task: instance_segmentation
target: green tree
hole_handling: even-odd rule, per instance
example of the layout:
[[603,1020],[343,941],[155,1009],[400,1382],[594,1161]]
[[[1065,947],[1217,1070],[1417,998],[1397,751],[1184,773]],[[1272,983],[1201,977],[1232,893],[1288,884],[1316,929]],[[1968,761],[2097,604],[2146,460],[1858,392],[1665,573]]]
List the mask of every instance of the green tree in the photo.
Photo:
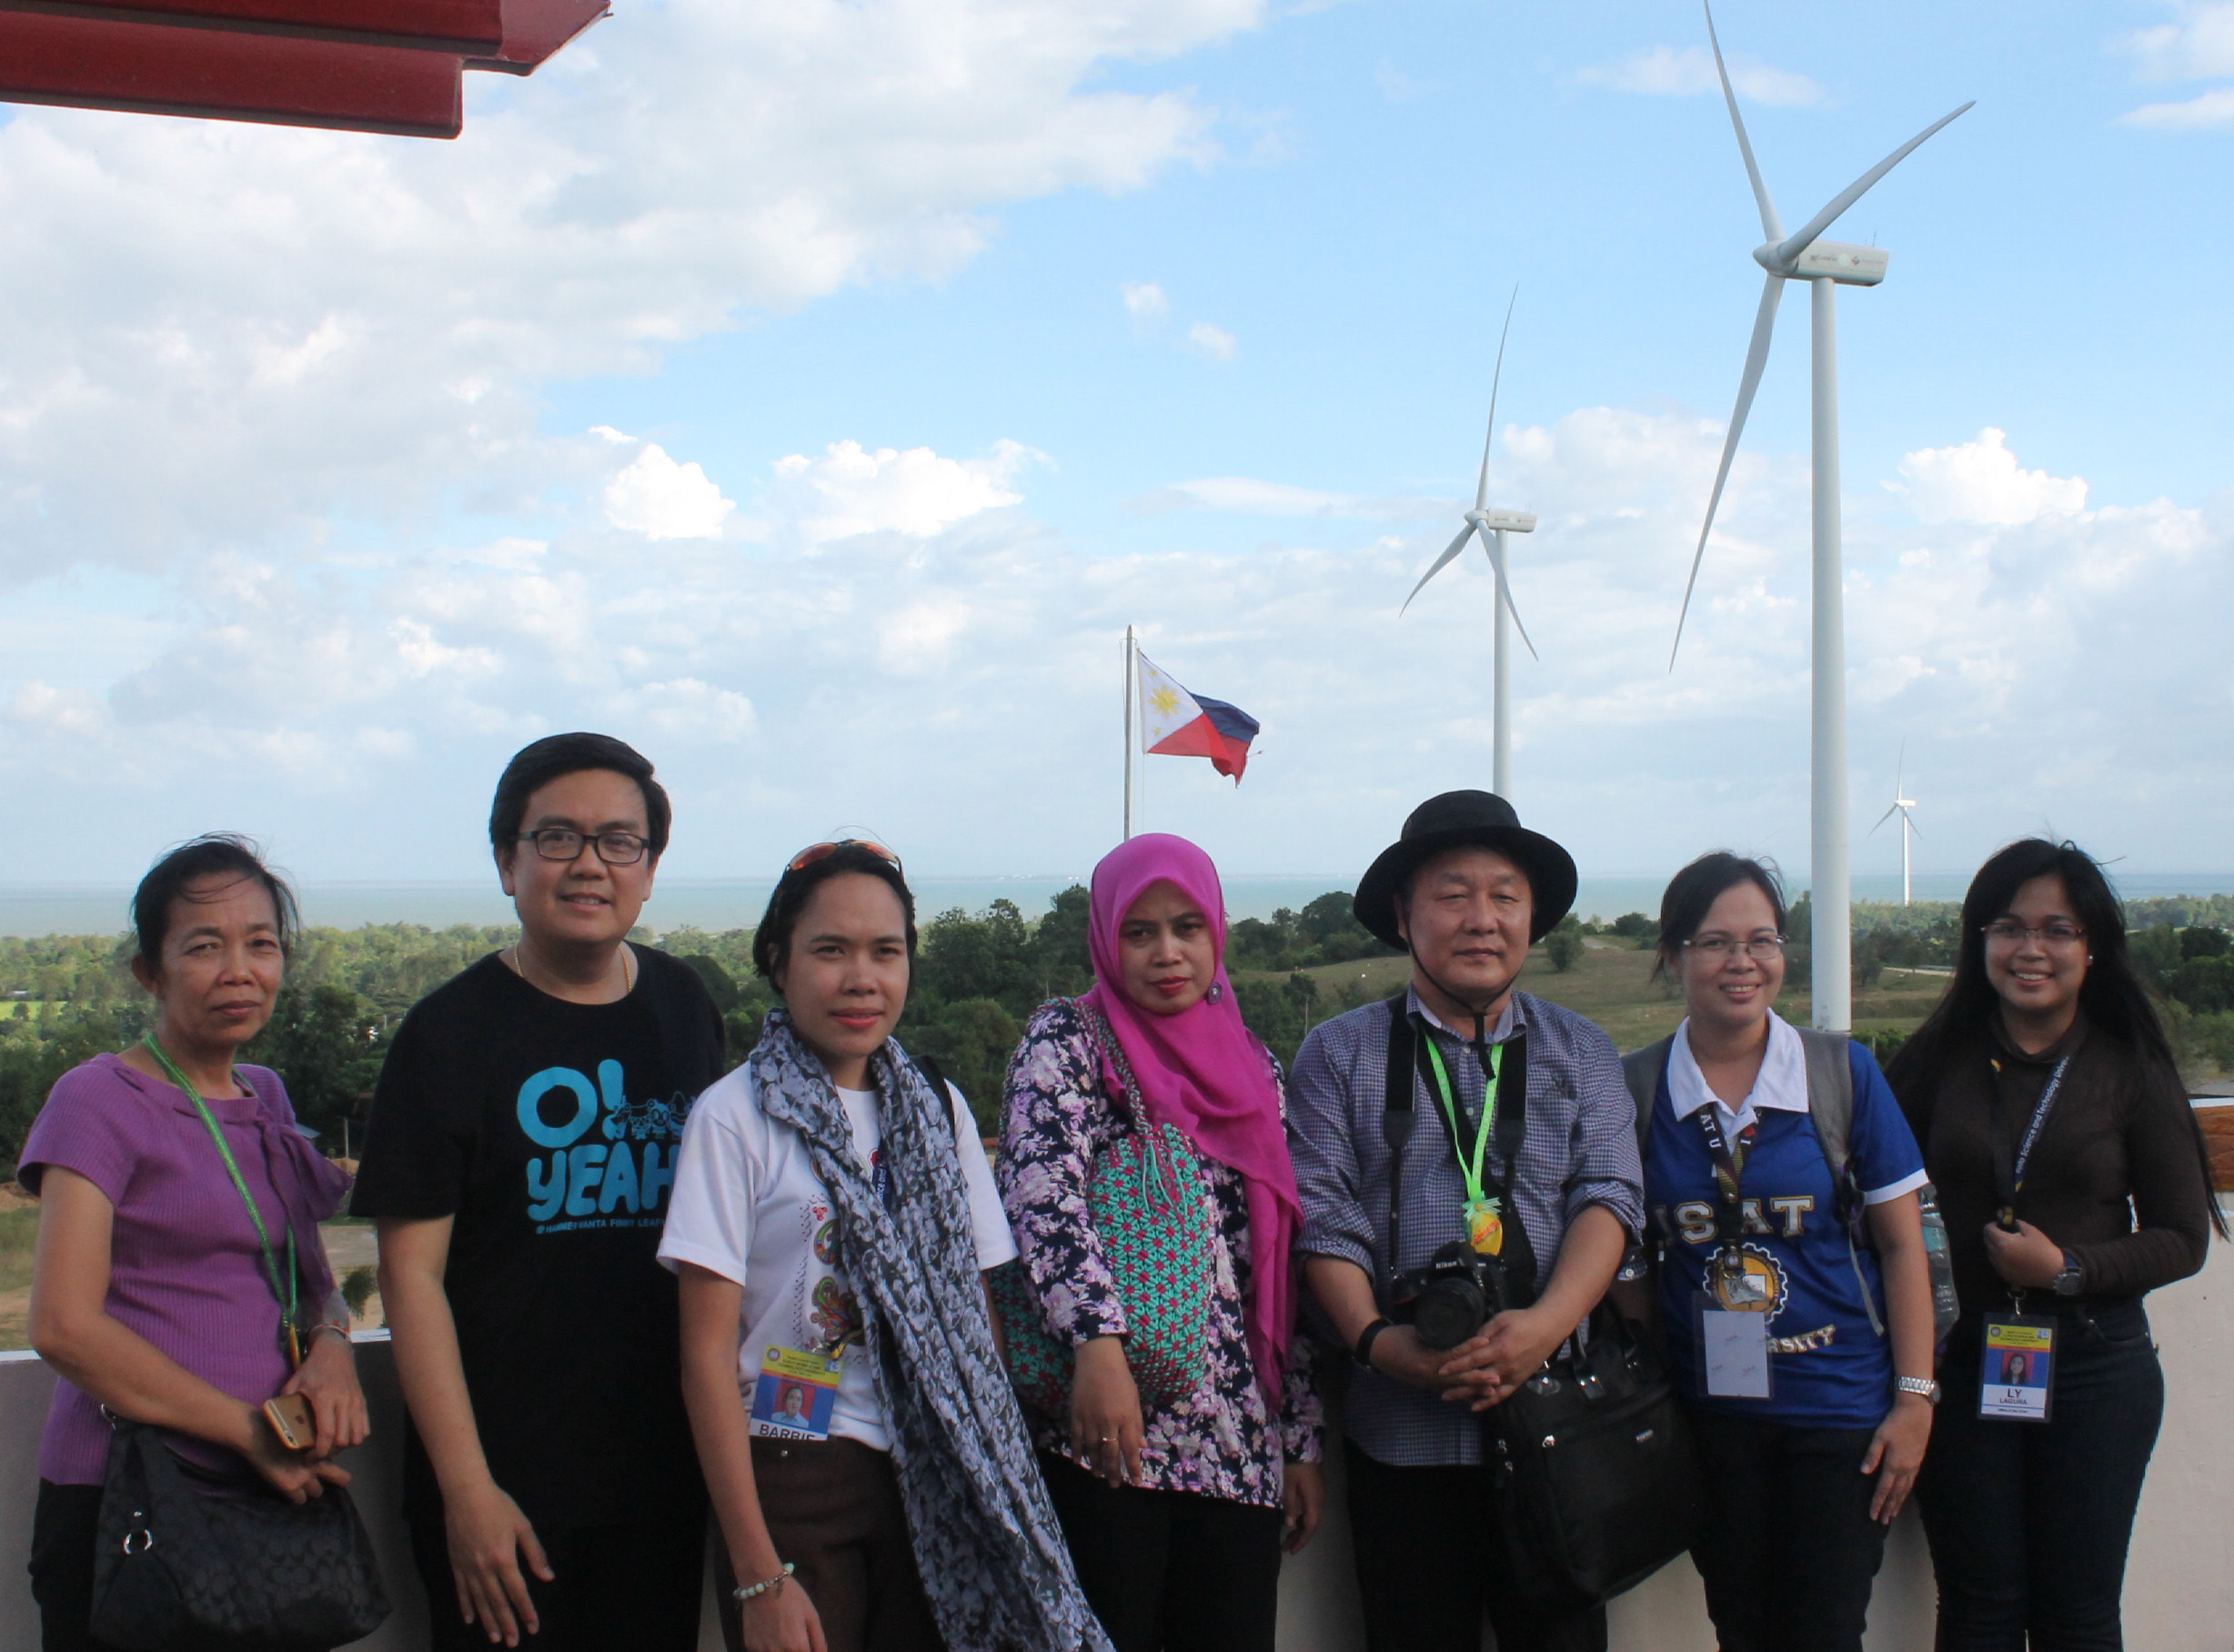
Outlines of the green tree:
[[343,1119],[361,1120],[377,1081],[387,1039],[378,1007],[347,986],[291,982],[283,986],[269,1023],[243,1051],[243,1059],[273,1068],[281,1075],[298,1120],[333,1140],[325,1144],[328,1152],[340,1150]]
[[1583,939],[1579,933],[1563,926],[1554,930],[1545,939],[1544,944],[1546,956],[1555,972],[1565,973],[1584,956],[1585,950]]

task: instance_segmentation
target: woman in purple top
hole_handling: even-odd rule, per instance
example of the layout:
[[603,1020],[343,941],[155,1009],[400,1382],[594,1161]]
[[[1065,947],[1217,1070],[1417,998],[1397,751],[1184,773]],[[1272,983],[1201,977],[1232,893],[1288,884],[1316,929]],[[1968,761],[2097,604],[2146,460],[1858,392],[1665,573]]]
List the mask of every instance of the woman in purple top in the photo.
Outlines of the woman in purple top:
[[[1282,1081],[1275,1061],[1243,1024],[1222,965],[1226,927],[1221,884],[1210,857],[1185,839],[1146,833],[1111,851],[1092,875],[1090,946],[1097,985],[1082,998],[1042,1006],[1011,1066],[998,1177],[1018,1246],[1049,1333],[1076,1349],[1070,1415],[1033,1418],[1043,1473],[1087,1597],[1119,1652],[1272,1652],[1281,1556],[1311,1538],[1322,1502],[1323,1417],[1308,1341],[1297,1329],[1293,1243],[1301,1214],[1283,1125]],[[1141,1393],[1127,1361],[1125,1320],[1086,1196],[1096,1161],[1143,1125],[1174,1124],[1193,1145],[1203,1176],[1213,1284],[1206,1378],[1193,1394],[1164,1405]]]
[[[244,840],[213,835],[176,849],[151,870],[135,895],[135,977],[156,1000],[156,1044],[92,1058],[60,1079],[24,1144],[19,1177],[42,1201],[29,1327],[35,1350],[60,1375],[42,1440],[31,1570],[47,1652],[101,1647],[90,1633],[95,1531],[111,1435],[100,1410],[163,1428],[182,1455],[215,1469],[250,1469],[297,1503],[350,1479],[332,1456],[365,1439],[367,1421],[342,1306],[323,1256],[316,1224],[335,1212],[348,1183],[299,1130],[278,1075],[233,1060],[270,1018],[293,926],[293,897]],[[304,1358],[293,1371],[257,1230],[194,1099],[166,1076],[164,1057],[193,1084],[215,1119],[277,1251],[295,1237]],[[300,1454],[284,1449],[263,1415],[262,1402],[281,1393],[303,1394],[316,1415],[316,1442]]]

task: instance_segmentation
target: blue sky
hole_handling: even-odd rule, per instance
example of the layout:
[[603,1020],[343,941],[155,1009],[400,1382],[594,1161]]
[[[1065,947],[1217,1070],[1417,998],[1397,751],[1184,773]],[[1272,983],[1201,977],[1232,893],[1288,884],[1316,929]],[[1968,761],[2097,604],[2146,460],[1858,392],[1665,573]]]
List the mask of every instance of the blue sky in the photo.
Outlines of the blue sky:
[[[1515,590],[1545,660],[1519,665],[1518,803],[1602,874],[1657,872],[1715,843],[1806,861],[1806,307],[1793,296],[1703,579],[1696,642],[1670,678],[1664,651],[1757,296],[1757,222],[1691,5],[1261,5],[1250,0],[746,5],[628,5],[529,81],[474,76],[466,136],[451,146],[22,108],[0,130],[0,199],[31,251],[0,273],[0,767],[55,848],[9,880],[128,879],[165,841],[217,824],[255,830],[310,878],[470,877],[488,781],[518,742],[557,727],[603,726],[640,742],[678,791],[677,876],[750,875],[840,825],[875,830],[941,873],[1082,871],[1115,829],[1115,640],[1130,621],[1175,677],[1264,719],[1259,756],[1238,792],[1197,762],[1149,761],[1144,821],[1197,835],[1236,872],[1353,871],[1427,791],[1487,781],[1486,579],[1462,564],[1398,622],[1395,605],[1452,531],[1478,459],[1498,317],[1517,282],[1494,492],[1545,520],[1516,550]],[[1889,280],[1840,300],[1856,830],[1881,812],[1904,750],[1929,866],[1958,871],[2012,834],[2050,829],[2148,870],[2226,870],[2229,546],[2225,196],[2234,141],[2234,5],[2146,4],[1788,8],[1730,0],[1716,14],[1766,176],[1788,225],[1955,104],[1978,106],[1905,162],[1831,233],[1892,249]],[[1897,864],[1883,833],[1856,861]]]

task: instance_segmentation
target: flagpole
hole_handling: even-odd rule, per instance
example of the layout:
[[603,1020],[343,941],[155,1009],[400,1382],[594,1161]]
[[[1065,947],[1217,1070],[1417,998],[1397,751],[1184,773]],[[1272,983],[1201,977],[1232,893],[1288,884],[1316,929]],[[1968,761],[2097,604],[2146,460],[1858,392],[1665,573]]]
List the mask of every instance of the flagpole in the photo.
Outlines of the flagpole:
[[1123,838],[1128,841],[1132,832],[1132,765],[1135,662],[1136,645],[1133,628],[1129,625],[1125,634],[1123,678],[1124,711],[1123,716],[1123,797],[1122,827]]

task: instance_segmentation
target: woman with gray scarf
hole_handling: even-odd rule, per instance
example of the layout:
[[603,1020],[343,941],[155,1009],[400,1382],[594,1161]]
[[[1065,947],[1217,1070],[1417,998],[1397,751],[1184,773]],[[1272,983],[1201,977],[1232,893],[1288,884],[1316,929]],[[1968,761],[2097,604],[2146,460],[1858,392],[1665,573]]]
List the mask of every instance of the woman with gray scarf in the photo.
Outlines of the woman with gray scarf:
[[916,940],[912,901],[896,857],[878,844],[850,841],[813,845],[790,861],[754,939],[755,964],[783,997],[748,1060],[699,1099],[686,1128],[660,1255],[680,1276],[684,1392],[727,1562],[725,1635],[733,1652],[1107,1651],[1108,1643],[1082,1596],[995,1343],[981,1274],[1016,1254],[981,1143],[958,1092],[925,1073],[891,1036],[905,1003]]

